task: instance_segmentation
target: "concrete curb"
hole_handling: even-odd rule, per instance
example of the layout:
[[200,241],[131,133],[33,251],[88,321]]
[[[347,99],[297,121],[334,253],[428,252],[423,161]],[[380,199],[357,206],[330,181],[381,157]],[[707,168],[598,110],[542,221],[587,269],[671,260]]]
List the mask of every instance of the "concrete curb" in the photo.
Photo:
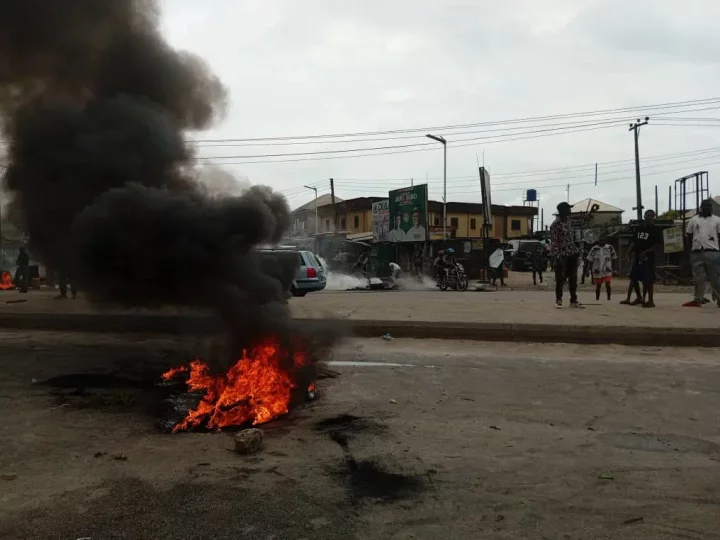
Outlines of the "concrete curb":
[[[388,332],[395,338],[424,338],[489,341],[534,342],[544,343],[612,344],[646,346],[705,347],[720,347],[720,332],[712,328],[699,329],[646,327],[553,325],[545,324],[483,323],[411,321],[297,319],[300,326],[312,327],[320,321],[332,323],[332,329],[341,333],[361,337],[380,337]],[[221,332],[224,326],[221,320],[215,317],[199,314],[168,315],[160,314],[116,314],[112,313],[72,314],[17,313],[13,314],[0,314],[0,329],[76,332],[156,334],[197,336]]]

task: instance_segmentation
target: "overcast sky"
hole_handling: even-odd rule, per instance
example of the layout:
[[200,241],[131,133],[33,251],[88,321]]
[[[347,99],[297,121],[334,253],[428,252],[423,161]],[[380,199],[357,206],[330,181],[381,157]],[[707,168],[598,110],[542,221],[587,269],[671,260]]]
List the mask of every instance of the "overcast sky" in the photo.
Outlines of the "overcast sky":
[[[313,0],[164,0],[163,30],[173,45],[202,55],[229,88],[231,104],[224,122],[210,132],[194,136],[205,139],[270,137],[364,132],[475,123],[720,97],[720,37],[715,24],[720,18],[720,4],[706,0],[561,0],[453,1],[367,0],[361,1]],[[569,183],[571,203],[590,196],[626,209],[625,219],[632,217],[635,197],[632,135],[622,118],[627,112],[604,116],[549,120],[523,126],[516,133],[538,130],[538,123],[615,121],[619,123],[567,134],[501,142],[475,141],[453,149],[453,140],[516,132],[487,132],[504,126],[465,128],[462,135],[448,135],[448,201],[479,201],[476,157],[485,153],[485,164],[491,173],[495,203],[521,203],[525,188],[537,188],[547,213],[568,196],[563,185]],[[317,185],[321,193],[329,191],[329,177],[337,179],[337,195],[344,198],[383,194],[387,189],[429,179],[431,200],[442,197],[442,148],[439,144],[414,152],[380,156],[271,163],[259,158],[215,159],[237,175],[285,191],[294,207],[314,197],[303,185]],[[667,187],[678,177],[700,170],[720,171],[720,120],[720,102],[674,109],[680,119],[670,126],[657,110],[639,136],[641,157],[650,158],[643,167],[643,190],[645,207],[654,206],[654,185],[660,185],[660,210],[667,209]],[[204,156],[239,156],[320,151],[430,142],[422,138],[339,144],[201,147]],[[582,166],[586,168],[503,177],[510,173]],[[673,157],[668,155],[715,148],[719,150]],[[593,186],[595,162],[600,162],[598,187]]]

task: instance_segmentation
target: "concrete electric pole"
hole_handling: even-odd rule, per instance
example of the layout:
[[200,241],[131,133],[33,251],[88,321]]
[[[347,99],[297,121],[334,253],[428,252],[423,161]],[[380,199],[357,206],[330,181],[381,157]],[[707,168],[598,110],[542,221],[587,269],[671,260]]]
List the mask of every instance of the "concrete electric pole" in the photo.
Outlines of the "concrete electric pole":
[[648,124],[649,117],[645,117],[644,122],[639,119],[634,123],[630,123],[629,131],[633,131],[634,135],[635,160],[636,178],[637,220],[642,222],[643,214],[642,196],[641,187],[640,171],[639,150],[639,145],[638,143],[640,126],[641,127]]

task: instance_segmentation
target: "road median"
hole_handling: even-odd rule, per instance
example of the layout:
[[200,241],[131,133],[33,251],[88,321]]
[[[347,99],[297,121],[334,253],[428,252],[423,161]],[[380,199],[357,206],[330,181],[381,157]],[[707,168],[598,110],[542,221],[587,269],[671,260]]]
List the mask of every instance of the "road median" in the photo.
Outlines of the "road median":
[[[646,346],[706,347],[720,347],[720,334],[715,328],[648,327],[609,325],[598,326],[551,324],[430,321],[367,320],[328,317],[323,319],[313,318],[295,318],[300,326],[312,326],[320,320],[332,323],[332,328],[350,336],[379,338],[387,333],[396,338],[471,340],[485,341],[592,344],[612,344]],[[55,313],[0,313],[0,328],[8,330],[185,335],[205,335],[224,331],[220,318],[201,314]]]

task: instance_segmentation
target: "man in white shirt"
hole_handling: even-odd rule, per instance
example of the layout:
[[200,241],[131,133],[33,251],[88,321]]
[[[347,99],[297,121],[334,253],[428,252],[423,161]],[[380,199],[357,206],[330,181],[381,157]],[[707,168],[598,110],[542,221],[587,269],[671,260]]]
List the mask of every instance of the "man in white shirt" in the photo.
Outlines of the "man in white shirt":
[[687,224],[686,231],[691,248],[690,258],[695,285],[694,300],[682,304],[686,307],[702,307],[706,281],[709,279],[714,295],[720,308],[720,293],[718,279],[718,266],[720,262],[720,217],[713,215],[713,203],[709,199],[702,202],[700,213],[689,220]]
[[390,277],[394,286],[398,286],[398,280],[400,276],[401,271],[401,267],[396,263],[394,262],[390,262],[389,267],[390,265],[390,270],[391,274]]

